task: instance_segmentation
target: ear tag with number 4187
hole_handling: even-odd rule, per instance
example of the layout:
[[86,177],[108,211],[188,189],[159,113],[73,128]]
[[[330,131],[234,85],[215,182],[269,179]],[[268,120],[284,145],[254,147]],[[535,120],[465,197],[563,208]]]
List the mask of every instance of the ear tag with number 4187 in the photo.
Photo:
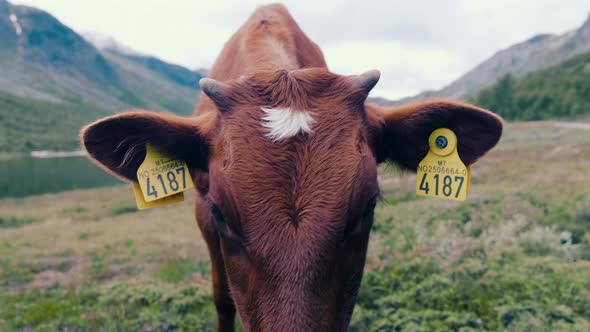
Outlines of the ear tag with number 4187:
[[146,144],[146,156],[143,162],[137,170],[137,175],[138,183],[134,183],[133,187],[138,208],[143,209],[166,205],[184,201],[184,191],[193,187],[192,180],[186,162],[179,160],[172,159],[162,154],[153,148],[150,144]]
[[418,166],[417,174],[416,193],[421,196],[436,197],[454,200],[463,201],[467,198],[467,194],[469,190],[471,175],[471,169],[463,164],[457,152],[457,137],[450,129],[444,128],[439,128],[432,132],[429,138],[429,150],[426,156]]

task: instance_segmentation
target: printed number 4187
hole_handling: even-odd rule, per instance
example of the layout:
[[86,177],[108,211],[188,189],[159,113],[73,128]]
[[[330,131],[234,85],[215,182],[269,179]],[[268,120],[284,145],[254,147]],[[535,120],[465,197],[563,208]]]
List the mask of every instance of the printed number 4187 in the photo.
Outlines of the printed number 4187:
[[[178,191],[180,185],[175,175],[181,175],[182,181],[182,189],[186,188],[186,172],[184,168],[177,168],[175,173],[172,171],[168,171],[165,175],[165,179],[162,174],[157,175],[157,179],[160,183],[165,196],[168,195],[168,191],[167,186],[173,192]],[[150,182],[150,177],[147,177],[147,196],[153,196],[158,199],[158,192],[153,184],[152,186]]]
[[[439,196],[440,191],[444,196],[449,197],[455,192],[454,197],[458,198],[465,179],[464,176],[454,176],[454,180],[450,175],[446,175],[441,178],[440,174],[436,174],[433,176],[434,182],[434,196]],[[428,173],[424,173],[420,183],[419,190],[424,191],[425,194],[428,195],[431,189],[429,179],[427,179]]]

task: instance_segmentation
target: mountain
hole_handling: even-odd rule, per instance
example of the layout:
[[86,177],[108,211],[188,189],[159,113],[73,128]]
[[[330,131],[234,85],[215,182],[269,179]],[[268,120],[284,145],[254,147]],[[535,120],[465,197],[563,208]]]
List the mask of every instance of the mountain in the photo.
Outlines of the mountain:
[[201,70],[192,71],[182,66],[163,61],[155,57],[139,53],[128,47],[120,43],[112,37],[97,33],[87,32],[83,34],[84,38],[93,44],[96,48],[113,57],[130,61],[140,65],[176,83],[186,87],[193,88],[198,87],[198,81],[208,73]]
[[85,31],[80,33],[83,37],[85,39],[93,45],[99,50],[111,50],[120,53],[124,54],[137,55],[144,55],[136,51],[119,42],[111,36],[101,33],[89,31]]
[[17,44],[17,32],[15,31],[15,27],[11,19],[13,18],[10,4],[8,2],[0,0],[0,50],[15,49]]
[[576,116],[586,113],[590,113],[590,51],[576,56],[560,64],[530,73],[521,78],[514,78],[512,74],[507,74],[499,79],[497,83],[492,86],[481,91],[477,97],[472,100],[476,104],[496,112],[508,120],[539,120],[557,117]]
[[[10,144],[0,138],[0,151],[25,151],[33,149],[66,148],[77,148],[77,132],[82,125],[100,116],[131,108],[144,108],[181,114],[191,114],[199,94],[198,82],[203,75],[180,66],[168,63],[154,57],[140,54],[123,47],[116,48],[111,45],[99,48],[46,12],[35,8],[11,4],[4,0],[0,0],[0,116],[0,137],[11,135]],[[63,133],[36,133],[35,122],[55,123],[67,116],[68,126],[47,127],[47,131],[59,127]],[[44,119],[36,119],[37,115]]]
[[500,51],[465,74],[440,90],[423,92],[415,96],[406,98],[389,104],[398,104],[415,100],[437,97],[446,97],[460,99],[464,99],[474,96],[481,90],[494,84],[498,78],[509,73],[515,77],[521,77],[531,72],[549,67],[560,63],[577,55],[590,50],[590,14],[584,24],[577,29],[560,35],[548,34],[540,34],[529,39]]
[[146,68],[179,85],[191,88],[194,88],[198,86],[198,81],[202,78],[202,74],[190,70],[182,66],[168,63],[155,57],[129,54],[123,53],[117,50],[107,49],[107,52],[112,56],[122,58]]

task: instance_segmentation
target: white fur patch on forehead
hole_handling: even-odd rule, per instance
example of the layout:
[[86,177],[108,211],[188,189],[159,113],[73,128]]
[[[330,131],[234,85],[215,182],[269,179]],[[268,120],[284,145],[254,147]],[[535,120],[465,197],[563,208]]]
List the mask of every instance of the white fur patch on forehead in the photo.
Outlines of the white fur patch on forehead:
[[300,132],[311,133],[312,131],[311,127],[314,122],[314,120],[309,112],[303,111],[294,111],[289,108],[266,108],[262,108],[266,115],[262,118],[263,122],[262,125],[270,130],[266,134],[267,137],[274,141],[278,141],[295,136]]

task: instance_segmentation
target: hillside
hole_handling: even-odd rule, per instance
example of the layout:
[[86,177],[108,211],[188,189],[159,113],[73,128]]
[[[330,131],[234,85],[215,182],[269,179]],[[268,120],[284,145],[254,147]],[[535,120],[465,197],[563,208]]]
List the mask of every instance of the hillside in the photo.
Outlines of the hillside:
[[536,120],[568,116],[575,116],[590,112],[590,51],[577,56],[561,64],[531,73],[522,78],[515,78],[509,74],[500,78],[496,84],[489,88],[485,89],[473,100],[476,104],[494,111],[510,120]]
[[[139,101],[128,103],[132,106],[137,106],[155,110],[165,110],[183,115],[187,115],[192,113],[200,91],[198,83],[202,76],[185,68],[167,63],[158,59],[150,57],[137,56],[133,58],[122,54],[105,50],[103,53],[110,63],[114,65],[121,77],[122,84],[135,95],[139,97]],[[185,76],[181,77],[176,77],[180,67]],[[162,67],[154,67],[150,61],[154,61]]]
[[[4,119],[0,129],[0,151],[29,151],[31,146],[42,149],[53,149],[78,146],[71,143],[78,139],[70,134],[78,131],[81,126],[99,116],[130,108],[144,108],[181,114],[190,114],[199,95],[198,82],[202,75],[177,65],[170,64],[153,57],[135,54],[128,55],[119,50],[99,49],[76,32],[42,10],[25,6],[13,5],[4,0],[0,0],[0,86],[0,114]],[[56,131],[56,126],[47,127],[50,132],[41,136],[53,138],[46,140],[40,137],[32,121],[22,121],[29,118],[36,113],[48,123],[61,118],[66,119],[65,123],[59,123],[60,131]],[[7,142],[20,142],[17,144],[7,144]],[[5,107],[10,105],[19,107]]]
[[560,35],[548,34],[539,34],[525,41],[499,51],[489,58],[442,89],[434,91],[426,91],[414,96],[391,102],[390,104],[399,104],[415,100],[438,97],[446,97],[460,99],[466,99],[475,95],[481,90],[494,84],[499,77],[508,74],[518,77],[524,76],[531,72],[539,70],[558,64],[584,52],[590,51],[590,16],[579,28]]
[[111,114],[111,112],[89,104],[71,103],[56,103],[40,100],[24,98],[0,92],[0,152],[10,152],[52,149],[57,150],[71,150],[79,148],[78,132],[81,126],[98,118]]

